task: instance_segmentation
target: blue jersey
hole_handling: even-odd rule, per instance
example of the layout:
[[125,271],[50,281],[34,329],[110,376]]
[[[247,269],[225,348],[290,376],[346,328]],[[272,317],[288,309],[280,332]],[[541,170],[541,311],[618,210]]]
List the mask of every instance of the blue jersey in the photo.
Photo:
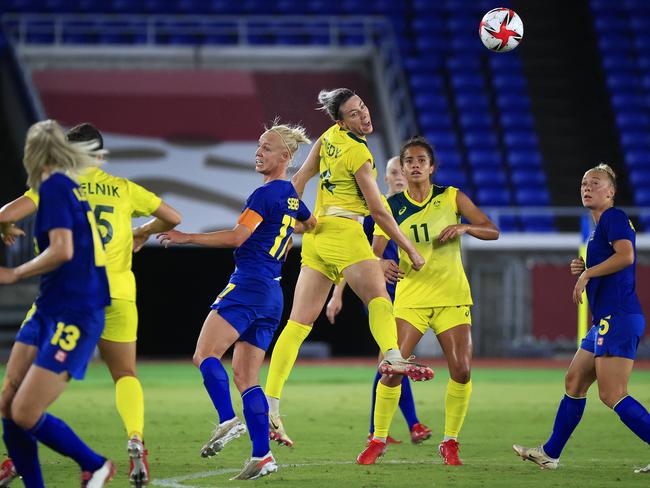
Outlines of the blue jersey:
[[104,265],[105,257],[100,237],[97,231],[93,214],[77,183],[67,176],[59,173],[54,173],[44,181],[39,190],[40,201],[36,218],[34,234],[39,250],[43,251],[50,245],[48,231],[55,229],[68,229],[72,231],[74,251],[73,258],[52,271],[41,275],[39,295],[36,300],[37,309],[46,314],[56,314],[64,310],[85,310],[102,308],[110,304],[110,300],[107,277]]
[[[392,260],[399,265],[399,249],[395,241],[389,240],[382,256],[383,259]],[[371,245],[373,240],[373,234],[375,227],[374,219],[370,216],[364,217],[363,227],[364,231]],[[393,302],[394,300],[396,287],[396,283],[386,283],[386,289]]]
[[281,270],[287,250],[289,239],[294,229],[296,220],[303,221],[308,220],[311,214],[305,204],[299,199],[294,187],[288,180],[273,180],[258,188],[249,196],[242,211],[249,209],[254,211],[262,217],[262,221],[244,243],[234,251],[236,269],[231,278],[230,283],[244,283],[251,279],[279,279],[281,275]]
[[614,254],[612,243],[618,240],[631,240],[634,249],[635,263],[613,274],[589,279],[586,289],[587,296],[595,324],[604,317],[615,313],[642,314],[641,306],[635,291],[636,256],[635,231],[628,217],[622,210],[615,208],[610,208],[603,213],[588,243],[586,264],[588,268],[600,264]]

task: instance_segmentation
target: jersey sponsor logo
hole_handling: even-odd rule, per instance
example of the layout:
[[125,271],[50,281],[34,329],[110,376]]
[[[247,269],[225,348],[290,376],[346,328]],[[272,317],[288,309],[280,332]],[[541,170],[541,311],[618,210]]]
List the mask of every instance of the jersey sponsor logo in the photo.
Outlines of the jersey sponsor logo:
[[400,216],[406,211],[407,207],[405,206],[404,206],[400,208],[398,212],[398,216],[399,214]]
[[94,185],[83,181],[80,185],[84,193],[91,195],[102,195],[120,198],[119,191],[118,193],[119,188],[116,186],[107,184],[95,183]]

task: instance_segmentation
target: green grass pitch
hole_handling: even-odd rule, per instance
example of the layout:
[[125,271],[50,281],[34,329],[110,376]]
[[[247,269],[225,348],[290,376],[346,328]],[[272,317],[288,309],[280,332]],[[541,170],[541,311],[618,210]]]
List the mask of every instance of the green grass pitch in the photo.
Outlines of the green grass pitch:
[[[633,468],[650,463],[650,449],[623,426],[616,415],[598,401],[596,388],[591,392],[583,420],[563,454],[561,468],[556,471],[542,471],[530,462],[523,462],[512,453],[511,444],[536,445],[545,440],[552,426],[555,410],[563,392],[563,371],[559,369],[520,369],[476,368],[473,374],[474,390],[469,412],[460,438],[463,467],[443,466],[435,451],[443,432],[444,391],[447,380],[446,370],[437,367],[437,376],[432,382],[413,385],[420,420],[433,429],[434,437],[420,445],[404,444],[391,446],[380,465],[362,467],[354,464],[355,457],[363,449],[368,427],[368,409],[373,369],[365,366],[333,366],[297,365],[286,387],[282,407],[287,430],[296,443],[293,449],[271,446],[281,469],[271,476],[252,482],[262,486],[303,487],[426,487],[437,486],[500,487],[649,486],[650,475],[633,474]],[[139,366],[139,373],[145,390],[146,412],[146,437],[154,486],[183,487],[226,487],[245,486],[251,483],[229,481],[238,471],[251,450],[248,436],[235,440],[217,456],[207,460],[199,457],[199,450],[210,434],[216,417],[197,370],[189,364],[146,363]],[[86,380],[72,384],[50,411],[64,419],[93,447],[118,463],[118,473],[110,487],[127,487],[126,475],[128,464],[125,433],[114,406],[114,389],[106,368],[100,363],[91,365]],[[78,466],[70,460],[41,446],[40,453],[47,487],[78,487]],[[635,371],[629,390],[644,405],[650,405],[650,371]],[[407,441],[409,436],[399,410],[391,430],[392,436]],[[232,395],[237,413],[242,413],[239,396],[234,389]]]

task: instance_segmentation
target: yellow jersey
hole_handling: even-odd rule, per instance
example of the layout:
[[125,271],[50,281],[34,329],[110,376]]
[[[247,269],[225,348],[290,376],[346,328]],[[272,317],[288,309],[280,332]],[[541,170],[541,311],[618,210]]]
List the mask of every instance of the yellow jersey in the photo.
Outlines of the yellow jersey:
[[335,124],[326,131],[321,137],[320,162],[320,179],[317,194],[315,216],[365,216],[369,214],[367,204],[364,197],[355,180],[355,174],[367,161],[371,163],[375,178],[377,174],[372,155],[367,146],[367,141],[346,130]]
[[[135,301],[136,295],[135,278],[131,270],[133,241],[132,226],[131,221],[132,217],[148,216],[157,210],[162,200],[153,193],[125,178],[114,176],[105,172],[98,168],[93,168],[78,178],[80,186],[87,198],[93,210],[106,252],[106,269],[108,276],[111,298]],[[24,195],[29,198],[38,206],[39,200],[38,194],[30,189]]]
[[[471,305],[472,301],[470,289],[461,258],[461,250],[459,237],[445,243],[440,243],[437,238],[441,231],[448,226],[461,223],[456,201],[458,188],[432,185],[430,193],[423,202],[414,201],[406,191],[394,195],[387,199],[387,207],[391,212],[403,233],[408,237],[425,260],[425,265],[418,271],[412,270],[412,265],[406,253],[400,248],[399,253],[399,265],[406,275],[397,284],[394,303],[396,308],[421,308]],[[374,234],[389,238],[376,224]]]

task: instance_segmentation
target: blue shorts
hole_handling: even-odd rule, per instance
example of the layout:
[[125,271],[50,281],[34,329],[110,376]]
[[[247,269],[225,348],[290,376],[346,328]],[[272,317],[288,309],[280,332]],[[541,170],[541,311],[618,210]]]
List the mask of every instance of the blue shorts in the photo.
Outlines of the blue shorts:
[[636,357],[637,348],[645,328],[645,320],[643,314],[613,314],[598,321],[594,321],[594,324],[582,341],[580,348],[592,353],[597,357],[607,356],[622,357],[634,360]]
[[32,305],[25,318],[15,338],[15,341],[31,346],[40,347],[41,343],[45,338],[50,337],[50,331],[44,325],[45,318],[36,311],[35,305]]
[[229,283],[219,295],[211,308],[216,311],[233,327],[240,333],[239,340],[247,342],[265,351],[268,349],[281,320],[283,308],[283,293],[279,282],[272,280],[267,286],[252,286],[240,283]]
[[39,350],[34,364],[55,373],[68,372],[71,377],[77,379],[83,379],[88,364],[91,359],[96,346],[104,329],[104,318],[105,310],[102,308],[97,310],[67,310],[55,315],[48,316],[38,311],[33,315],[39,317],[38,321],[41,328],[40,335],[43,339],[39,346]]

